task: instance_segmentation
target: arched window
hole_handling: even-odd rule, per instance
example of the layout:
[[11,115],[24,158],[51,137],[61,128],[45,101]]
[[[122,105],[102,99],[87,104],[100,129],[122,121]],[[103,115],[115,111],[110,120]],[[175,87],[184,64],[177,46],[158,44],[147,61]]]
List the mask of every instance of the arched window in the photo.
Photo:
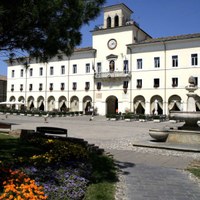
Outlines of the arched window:
[[117,14],[114,19],[114,26],[117,27],[119,26],[119,18]]
[[109,66],[110,72],[114,72],[115,70],[115,61],[113,60],[111,60],[109,64]]
[[107,28],[111,28],[111,17],[108,17],[107,20]]

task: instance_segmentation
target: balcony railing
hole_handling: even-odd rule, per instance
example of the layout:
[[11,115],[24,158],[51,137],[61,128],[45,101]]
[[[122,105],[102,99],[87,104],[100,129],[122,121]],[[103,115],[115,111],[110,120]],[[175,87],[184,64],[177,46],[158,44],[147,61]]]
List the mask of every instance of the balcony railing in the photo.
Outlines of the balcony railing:
[[128,72],[125,73],[124,71],[116,71],[114,72],[106,72],[96,73],[95,75],[95,79],[109,79],[113,78],[111,79],[115,78],[118,79],[131,78],[131,74],[130,72],[126,73]]

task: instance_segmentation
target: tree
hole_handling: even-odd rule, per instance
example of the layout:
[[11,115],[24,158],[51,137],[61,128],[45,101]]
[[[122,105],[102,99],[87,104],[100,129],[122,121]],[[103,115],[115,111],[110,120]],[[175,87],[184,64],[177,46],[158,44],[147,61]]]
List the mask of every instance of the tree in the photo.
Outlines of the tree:
[[17,51],[27,52],[32,57],[40,58],[41,61],[46,61],[50,58],[61,52],[70,55],[73,51],[74,47],[81,43],[81,36],[80,29],[84,24],[88,24],[90,20],[92,20],[97,17],[100,12],[101,8],[105,2],[105,0],[14,0],[0,0],[0,53],[9,52],[11,57],[14,57]]

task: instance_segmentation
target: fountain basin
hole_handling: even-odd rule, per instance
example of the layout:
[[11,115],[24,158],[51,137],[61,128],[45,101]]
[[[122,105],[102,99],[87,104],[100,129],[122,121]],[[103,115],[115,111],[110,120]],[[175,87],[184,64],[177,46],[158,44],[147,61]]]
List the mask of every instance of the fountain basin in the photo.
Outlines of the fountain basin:
[[200,112],[183,111],[171,111],[169,114],[169,118],[173,120],[178,120],[185,121],[185,123],[183,127],[184,129],[189,130],[200,129],[200,128],[197,123],[200,119]]

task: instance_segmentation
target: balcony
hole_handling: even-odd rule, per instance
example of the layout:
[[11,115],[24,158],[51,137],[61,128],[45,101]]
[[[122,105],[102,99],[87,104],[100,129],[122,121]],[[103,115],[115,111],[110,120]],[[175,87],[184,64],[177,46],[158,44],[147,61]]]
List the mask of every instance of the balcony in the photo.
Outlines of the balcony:
[[126,73],[123,72],[125,71],[116,71],[114,72],[106,72],[96,73],[94,77],[95,77],[95,79],[109,80],[112,79],[125,79],[129,78],[129,79],[131,78],[131,74],[130,72]]

